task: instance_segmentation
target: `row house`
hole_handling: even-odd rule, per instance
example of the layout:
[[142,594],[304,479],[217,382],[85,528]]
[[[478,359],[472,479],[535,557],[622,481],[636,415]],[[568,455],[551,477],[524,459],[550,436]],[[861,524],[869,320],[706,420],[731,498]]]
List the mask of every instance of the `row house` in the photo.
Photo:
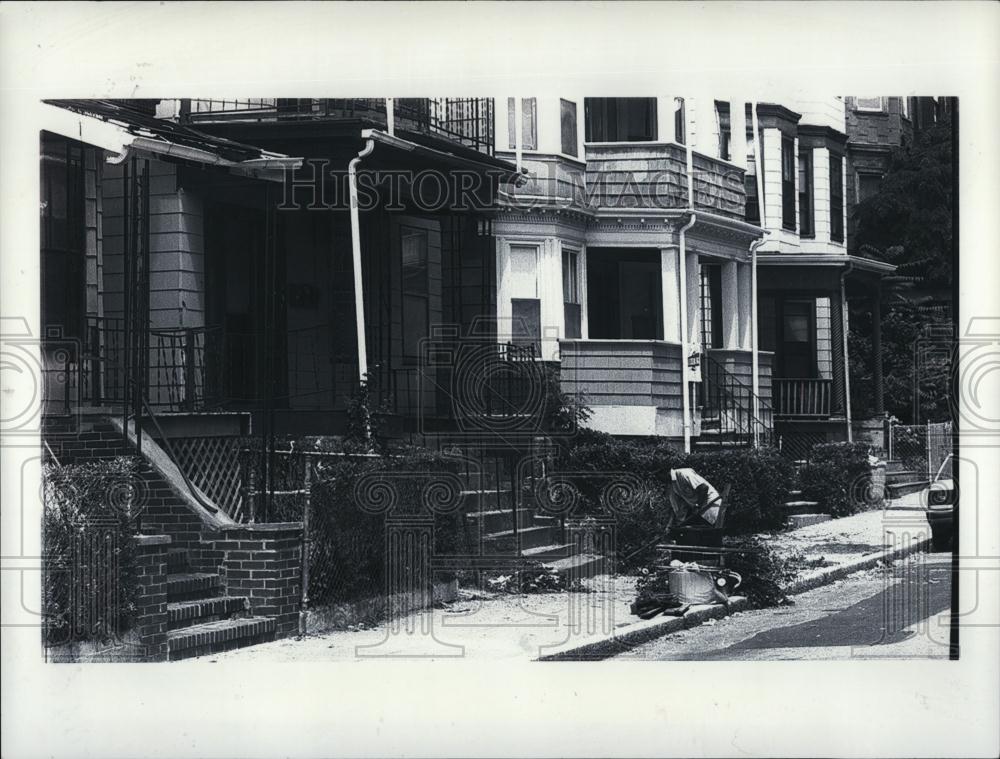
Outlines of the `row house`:
[[851,423],[844,284],[848,279],[872,291],[872,308],[877,308],[877,281],[893,267],[847,253],[847,222],[845,105],[842,97],[778,104],[696,94],[630,98],[511,98],[497,112],[497,153],[528,173],[530,180],[512,191],[497,219],[498,319],[511,325],[510,339],[535,344],[545,360],[559,362],[564,390],[586,399],[593,411],[592,426],[617,435],[668,437],[687,447],[760,442],[762,436],[797,453],[816,440],[849,439]]

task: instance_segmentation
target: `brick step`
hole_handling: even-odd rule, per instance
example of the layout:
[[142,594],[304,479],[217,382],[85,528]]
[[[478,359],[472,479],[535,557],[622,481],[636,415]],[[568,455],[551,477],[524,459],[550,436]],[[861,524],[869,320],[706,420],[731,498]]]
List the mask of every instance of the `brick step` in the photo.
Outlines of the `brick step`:
[[568,579],[584,579],[600,574],[606,574],[610,572],[611,565],[607,557],[595,554],[578,554],[572,556],[547,562],[546,565]]
[[829,521],[833,518],[829,514],[817,513],[798,513],[789,515],[787,523],[789,529],[796,529],[824,522]]
[[544,545],[522,550],[520,555],[525,558],[551,563],[547,560],[553,560],[564,559],[572,557],[576,548],[575,544],[569,543],[555,543],[557,544]]
[[168,616],[168,629],[172,630],[218,620],[227,619],[234,615],[249,612],[249,603],[246,597],[234,597],[220,596],[212,598],[188,601],[171,602],[167,604]]
[[167,578],[167,592],[168,602],[203,599],[213,597],[219,593],[221,584],[219,575],[214,573],[170,573]]
[[167,574],[180,574],[189,573],[190,569],[187,550],[183,549],[172,549],[167,551],[166,556]]
[[808,513],[813,513],[818,506],[818,502],[809,500],[797,500],[795,501],[788,501],[782,504],[781,509],[786,515],[790,515]]
[[215,653],[242,647],[274,639],[276,624],[274,619],[267,617],[248,617],[250,618],[214,621],[170,631],[167,635],[168,659],[173,660]]
[[501,552],[518,548],[522,550],[535,548],[539,546],[550,545],[557,537],[557,530],[550,526],[520,527],[516,532],[512,530],[490,533],[483,536],[483,543],[487,544],[488,550],[497,550]]
[[[471,524],[478,526],[483,533],[496,533],[510,531],[514,520],[512,511],[508,509],[491,509],[489,510],[467,512],[466,517]],[[522,508],[517,510],[518,527],[529,527],[533,524],[531,511]]]

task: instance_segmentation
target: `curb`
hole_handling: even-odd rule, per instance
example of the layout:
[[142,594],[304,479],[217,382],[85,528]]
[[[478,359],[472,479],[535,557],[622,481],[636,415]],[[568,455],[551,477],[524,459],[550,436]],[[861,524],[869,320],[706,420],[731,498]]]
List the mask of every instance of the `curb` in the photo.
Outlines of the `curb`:
[[[566,644],[536,658],[535,661],[585,660],[598,660],[610,658],[646,642],[686,629],[698,626],[712,619],[719,619],[750,608],[748,600],[741,596],[733,596],[727,604],[696,606],[680,617],[658,617],[628,625],[610,635],[583,643],[572,643]],[[788,595],[796,595],[834,582],[856,572],[872,568],[879,563],[887,563],[926,550],[932,542],[928,536],[902,547],[884,551],[834,567],[822,569],[800,578],[784,589]]]

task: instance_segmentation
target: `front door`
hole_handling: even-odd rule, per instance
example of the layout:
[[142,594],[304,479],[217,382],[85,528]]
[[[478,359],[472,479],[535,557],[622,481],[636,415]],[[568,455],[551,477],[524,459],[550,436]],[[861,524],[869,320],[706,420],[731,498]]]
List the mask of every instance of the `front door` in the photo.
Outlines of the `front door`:
[[781,324],[781,348],[779,352],[780,376],[784,378],[806,379],[817,377],[815,338],[815,306],[813,300],[800,299],[796,300],[789,299],[784,301]]

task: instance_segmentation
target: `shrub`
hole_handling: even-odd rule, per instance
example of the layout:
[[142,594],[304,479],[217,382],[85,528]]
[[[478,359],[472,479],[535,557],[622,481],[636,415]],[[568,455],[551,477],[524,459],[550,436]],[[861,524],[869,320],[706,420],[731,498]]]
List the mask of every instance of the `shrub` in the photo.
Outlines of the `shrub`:
[[[569,473],[581,495],[580,515],[601,513],[600,490],[616,472],[639,478],[639,487],[628,507],[616,510],[618,568],[624,571],[647,565],[652,558],[655,548],[647,545],[664,533],[670,514],[668,494],[670,468],[691,467],[722,492],[727,484],[731,484],[726,514],[726,528],[736,533],[772,530],[782,526],[783,516],[780,508],[794,482],[794,468],[772,449],[759,449],[685,454],[664,443],[624,441],[610,438],[585,442],[570,449],[559,463],[557,471]],[[601,473],[604,477],[590,478],[583,476],[573,478],[572,473]]]
[[[452,481],[441,474],[458,470],[458,460],[448,455],[413,448],[395,457],[351,458],[320,466],[311,493],[310,528],[310,599],[316,604],[353,600],[380,595],[386,590],[386,562],[387,519],[404,515],[433,517],[435,535],[434,554],[468,553],[470,541],[464,516],[460,508],[447,513],[435,513],[422,506],[427,486],[435,482],[443,489],[437,492],[448,500],[453,495],[449,490]],[[408,573],[423,573],[428,567],[404,564],[393,569]],[[395,504],[389,512],[370,508],[371,503],[389,506],[389,498]],[[362,478],[373,474],[384,475],[361,483]],[[366,493],[358,493],[364,486],[373,485]]]
[[822,511],[836,517],[848,516],[858,512],[866,505],[878,507],[880,499],[871,497],[870,486],[872,477],[868,443],[852,442],[816,444],[812,449],[809,461],[799,472],[800,486],[806,499],[818,502]]
[[48,465],[43,468],[44,497],[43,512],[43,636],[46,643],[52,645],[77,641],[105,642],[127,631],[134,618],[138,590],[135,540],[138,463],[133,459],[125,457],[57,467]]
[[753,608],[762,608],[787,603],[788,599],[783,589],[797,574],[798,557],[784,558],[756,535],[726,537],[725,543],[726,547],[740,549],[739,552],[727,554],[726,568],[741,575],[743,582],[736,592],[746,597]]

